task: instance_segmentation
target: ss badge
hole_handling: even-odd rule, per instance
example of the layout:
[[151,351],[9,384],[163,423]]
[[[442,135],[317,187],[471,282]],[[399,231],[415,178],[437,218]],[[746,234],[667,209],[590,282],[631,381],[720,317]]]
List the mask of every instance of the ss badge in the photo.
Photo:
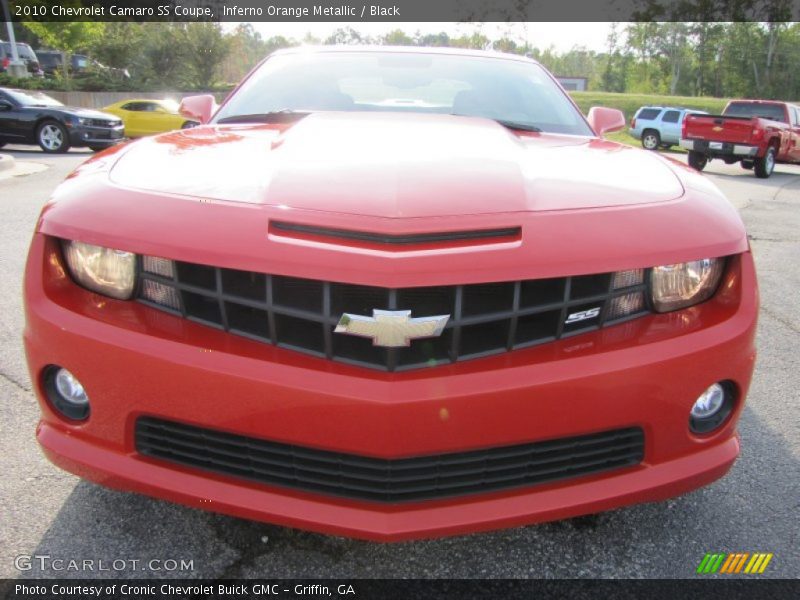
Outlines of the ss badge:
[[565,319],[565,324],[569,324],[598,317],[601,311],[601,307],[596,307],[590,309],[569,314],[566,320]]

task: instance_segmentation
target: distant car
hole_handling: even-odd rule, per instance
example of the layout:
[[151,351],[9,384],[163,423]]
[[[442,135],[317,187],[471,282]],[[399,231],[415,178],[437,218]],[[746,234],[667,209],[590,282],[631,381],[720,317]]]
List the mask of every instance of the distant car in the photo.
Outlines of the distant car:
[[[43,77],[44,73],[41,68],[37,55],[29,45],[25,43],[16,43],[17,54],[19,58],[25,65],[28,71],[32,76]],[[4,63],[4,67],[1,72],[5,70],[13,57],[11,43],[6,41],[0,42],[0,62]]]
[[646,106],[638,109],[631,121],[630,135],[640,140],[644,149],[655,150],[660,147],[669,148],[674,145],[678,145],[680,141],[682,124],[686,114],[707,114],[703,111],[683,108]]
[[141,99],[129,99],[104,107],[103,111],[120,117],[125,125],[125,130],[128,137],[141,137],[174,130],[195,127],[198,123],[179,114],[177,103],[171,100]]
[[83,146],[98,151],[119,143],[124,138],[124,127],[122,121],[113,115],[89,109],[65,106],[61,103],[39,91],[0,88],[0,147],[7,143],[24,144],[38,144],[45,152],[52,153],[66,152],[71,146]]
[[46,76],[52,77],[61,72],[63,65],[64,53],[58,51],[44,50],[40,49],[36,51],[40,66]]
[[68,62],[68,67],[70,75],[74,77],[79,77],[87,75],[93,72],[105,74],[117,79],[129,79],[130,75],[127,69],[108,67],[85,55],[79,54],[68,55],[67,53],[55,50],[43,50],[41,49],[36,52],[39,58],[42,69],[45,75],[52,77],[62,72],[65,57],[69,57]]
[[710,159],[721,159],[727,164],[739,162],[744,169],[752,169],[758,178],[769,178],[777,163],[800,164],[800,106],[780,101],[758,100],[734,100],[729,102],[721,115],[693,116],[685,120],[680,145],[689,151],[688,164],[700,172]]

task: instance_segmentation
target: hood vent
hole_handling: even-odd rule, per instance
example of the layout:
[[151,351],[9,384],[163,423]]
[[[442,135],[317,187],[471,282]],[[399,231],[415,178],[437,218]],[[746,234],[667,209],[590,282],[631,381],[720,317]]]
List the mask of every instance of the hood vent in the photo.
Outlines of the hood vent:
[[354,242],[364,242],[372,245],[389,246],[405,246],[423,244],[478,243],[492,243],[500,241],[512,241],[519,240],[521,236],[521,227],[512,227],[488,229],[408,234],[390,234],[332,228],[277,221],[270,221],[270,233],[286,237],[313,238],[324,238]]

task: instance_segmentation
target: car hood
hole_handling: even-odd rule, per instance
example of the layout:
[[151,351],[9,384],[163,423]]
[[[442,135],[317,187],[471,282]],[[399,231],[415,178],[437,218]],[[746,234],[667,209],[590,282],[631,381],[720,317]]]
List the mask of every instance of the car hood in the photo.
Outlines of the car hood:
[[[515,134],[489,120],[434,116],[314,114],[292,125],[205,126],[141,140],[107,150],[86,161],[58,187],[42,213],[38,230],[46,235],[177,260],[319,280],[333,280],[372,286],[403,287],[536,279],[638,268],[743,252],[749,247],[740,217],[709,179],[681,164],[644,151],[593,138],[547,134]],[[465,235],[429,244],[390,244],[359,241],[334,231],[388,236],[454,233]],[[489,239],[471,233],[512,229],[517,233]],[[305,235],[297,226],[333,232],[327,236]]]
[[119,117],[108,113],[96,110],[79,107],[65,106],[63,107],[59,107],[55,109],[62,113],[81,118],[112,120],[119,120]]
[[551,134],[515,134],[492,120],[451,116],[354,113],[316,113],[289,125],[242,125],[208,126],[168,134],[134,143],[122,152],[110,172],[111,182],[122,187],[198,198],[381,217],[423,217],[603,207],[669,201],[684,195],[680,179],[666,161],[650,153],[594,138]]

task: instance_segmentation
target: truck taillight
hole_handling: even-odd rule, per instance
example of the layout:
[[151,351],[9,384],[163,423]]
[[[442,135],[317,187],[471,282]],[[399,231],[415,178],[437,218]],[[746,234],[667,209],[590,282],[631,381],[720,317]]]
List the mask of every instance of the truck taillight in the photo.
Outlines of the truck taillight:
[[687,121],[689,117],[687,116],[683,121],[681,128],[681,137],[682,139],[686,139],[687,125]]
[[636,125],[636,118],[634,117],[632,117],[630,126],[631,126],[632,129],[635,129]]

